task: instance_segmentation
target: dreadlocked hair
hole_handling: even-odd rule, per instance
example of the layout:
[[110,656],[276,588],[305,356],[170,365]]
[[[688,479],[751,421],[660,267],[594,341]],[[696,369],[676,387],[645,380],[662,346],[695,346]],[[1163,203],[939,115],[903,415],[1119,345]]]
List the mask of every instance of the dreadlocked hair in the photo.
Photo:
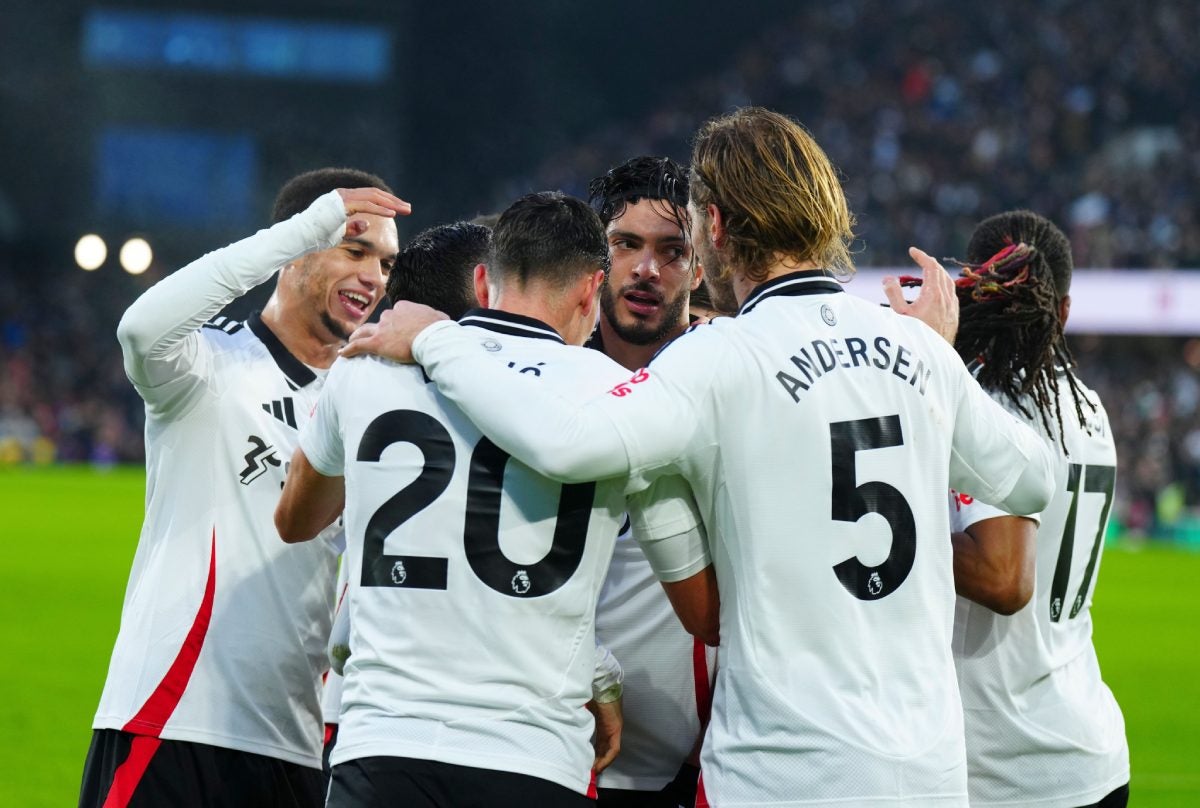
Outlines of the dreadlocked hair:
[[956,283],[961,315],[955,348],[966,363],[982,362],[976,378],[985,389],[1001,392],[1029,420],[1034,417],[1024,403],[1031,400],[1049,436],[1053,437],[1055,422],[1060,444],[1065,445],[1062,405],[1056,380],[1057,367],[1064,369],[1079,425],[1089,432],[1085,406],[1094,412],[1097,405],[1086,396],[1071,369],[1076,365],[1064,336],[1058,305],[1069,287],[1072,257],[1066,236],[1048,220],[1029,211],[1015,211],[991,217],[978,226],[968,246],[968,263],[955,262],[963,269]]

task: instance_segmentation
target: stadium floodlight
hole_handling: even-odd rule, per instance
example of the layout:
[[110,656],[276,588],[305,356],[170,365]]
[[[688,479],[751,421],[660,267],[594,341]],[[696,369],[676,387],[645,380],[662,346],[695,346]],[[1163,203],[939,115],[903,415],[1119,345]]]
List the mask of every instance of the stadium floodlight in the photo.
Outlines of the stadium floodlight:
[[107,246],[102,237],[95,234],[85,234],[78,240],[74,250],[74,256],[78,266],[85,271],[92,271],[101,267],[107,258]]
[[135,237],[127,240],[120,249],[119,258],[122,268],[131,275],[140,275],[149,268],[153,258],[153,253],[150,245],[144,238]]

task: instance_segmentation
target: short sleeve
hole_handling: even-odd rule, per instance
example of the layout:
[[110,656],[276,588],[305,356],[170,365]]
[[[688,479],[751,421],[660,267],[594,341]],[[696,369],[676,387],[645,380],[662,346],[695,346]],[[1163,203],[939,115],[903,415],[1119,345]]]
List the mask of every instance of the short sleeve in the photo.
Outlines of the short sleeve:
[[633,536],[638,541],[658,578],[669,583],[684,580],[701,571],[712,563],[705,529],[700,516],[699,509],[689,485],[681,476],[671,475],[658,478],[647,489],[626,498]]
[[[309,462],[317,472],[325,476],[344,476],[345,463],[343,438],[340,428],[336,391],[341,380],[336,366],[331,370],[310,418],[301,430],[299,444]],[[339,360],[339,365],[347,360]]]

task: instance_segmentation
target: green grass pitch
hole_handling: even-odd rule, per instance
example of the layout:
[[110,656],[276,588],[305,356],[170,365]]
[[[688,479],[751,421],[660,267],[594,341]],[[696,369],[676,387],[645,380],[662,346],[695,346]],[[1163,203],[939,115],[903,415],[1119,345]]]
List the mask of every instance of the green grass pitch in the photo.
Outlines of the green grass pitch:
[[[53,807],[75,805],[82,765],[90,737],[90,724],[103,682],[143,510],[144,474],[140,468],[97,471],[88,468],[0,469],[0,503],[6,551],[0,564],[0,602],[5,616],[0,646],[12,652],[2,667],[3,689],[10,705],[0,717],[5,750],[0,781],[0,806]],[[1095,607],[1096,641],[1105,677],[1123,707],[1132,754],[1132,807],[1200,806],[1200,604],[1196,584],[1200,579],[1200,554],[1153,545],[1139,550],[1116,546],[1105,553]]]

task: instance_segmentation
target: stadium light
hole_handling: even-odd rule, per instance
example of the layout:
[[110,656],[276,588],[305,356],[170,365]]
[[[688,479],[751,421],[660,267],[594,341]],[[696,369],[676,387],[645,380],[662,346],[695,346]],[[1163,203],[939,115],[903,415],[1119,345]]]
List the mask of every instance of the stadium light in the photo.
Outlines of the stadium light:
[[78,266],[85,271],[93,271],[102,266],[107,257],[107,245],[99,235],[93,234],[85,234],[78,240],[74,250],[74,256]]
[[146,240],[139,237],[135,237],[127,240],[120,249],[119,258],[122,268],[131,275],[138,275],[144,273],[149,267],[153,258],[152,248]]

